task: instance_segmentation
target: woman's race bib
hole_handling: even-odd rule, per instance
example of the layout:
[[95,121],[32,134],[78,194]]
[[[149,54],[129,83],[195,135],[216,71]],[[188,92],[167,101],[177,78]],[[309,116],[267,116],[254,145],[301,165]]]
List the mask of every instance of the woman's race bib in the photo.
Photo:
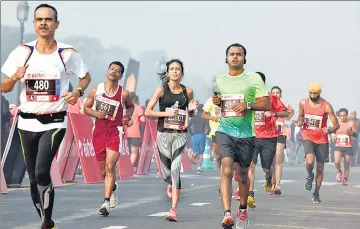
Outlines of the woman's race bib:
[[[179,130],[183,130],[186,126],[187,116],[187,112],[184,110],[178,109],[178,113],[174,115],[176,116],[170,117],[165,117],[164,120],[164,128],[169,129]],[[166,112],[174,110],[175,109],[170,108],[166,108],[165,110]]]

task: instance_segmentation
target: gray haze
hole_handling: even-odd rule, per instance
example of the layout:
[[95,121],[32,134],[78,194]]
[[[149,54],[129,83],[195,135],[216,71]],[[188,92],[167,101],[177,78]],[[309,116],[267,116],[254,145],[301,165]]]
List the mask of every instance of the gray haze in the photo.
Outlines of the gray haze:
[[[118,59],[126,64],[130,56],[140,61],[140,78],[137,90],[142,104],[151,95],[157,83],[155,72],[157,60],[163,56],[167,58],[180,58],[185,62],[185,84],[195,89],[195,95],[202,102],[211,95],[211,80],[213,76],[227,72],[227,67],[224,62],[226,46],[235,42],[243,43],[248,51],[246,69],[253,71],[261,71],[266,74],[269,88],[274,85],[282,86],[284,100],[289,102],[297,110],[299,100],[307,96],[307,85],[312,82],[319,82],[323,88],[323,95],[337,110],[341,107],[360,111],[360,82],[360,2],[194,2],[49,2],[59,10],[60,27],[57,32],[57,38],[72,45],[79,50],[88,65],[95,83],[104,81],[107,64],[113,60]],[[16,2],[1,2],[1,9],[1,63],[18,41],[19,25],[16,19]],[[32,15],[34,8],[42,2],[29,2],[31,8],[26,27],[27,38],[32,39]],[[6,37],[9,30],[16,35]]]

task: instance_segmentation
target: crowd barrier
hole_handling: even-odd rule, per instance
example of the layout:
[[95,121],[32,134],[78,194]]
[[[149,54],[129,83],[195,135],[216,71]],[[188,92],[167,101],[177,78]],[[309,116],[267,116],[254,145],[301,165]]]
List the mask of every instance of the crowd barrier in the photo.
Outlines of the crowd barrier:
[[[67,131],[52,164],[51,171],[51,175],[52,181],[55,187],[59,187],[63,186],[63,182],[73,182],[80,162],[85,184],[100,183],[105,181],[101,173],[92,144],[92,132],[94,124],[91,117],[81,114],[68,113]],[[23,156],[21,150],[21,146],[17,126],[18,114],[14,118],[7,143],[4,152],[4,156],[1,164],[4,169],[4,173],[1,179],[6,181],[1,182],[1,193],[6,193],[6,187],[20,187],[25,174],[26,169]],[[160,158],[155,152],[157,148],[156,144],[157,124],[157,120],[147,120],[142,143],[138,165],[135,173],[138,175],[145,175],[149,173],[152,159],[155,155],[157,170],[161,174],[160,165]],[[120,159],[117,164],[119,180],[132,178],[134,174],[130,159],[130,154],[125,134],[122,143]],[[190,159],[185,153],[182,160],[182,171],[185,172],[192,170],[192,164]]]
[[0,193],[3,194],[7,194],[8,192],[6,183],[5,178],[3,172],[2,166],[0,164],[0,180],[1,178],[0,183]]

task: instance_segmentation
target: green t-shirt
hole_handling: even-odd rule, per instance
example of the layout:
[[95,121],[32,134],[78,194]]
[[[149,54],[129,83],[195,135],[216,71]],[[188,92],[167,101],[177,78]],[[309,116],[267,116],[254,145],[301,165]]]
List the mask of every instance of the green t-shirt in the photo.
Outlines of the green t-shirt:
[[[220,98],[225,95],[236,95],[238,98],[243,96],[244,102],[248,102],[255,103],[256,98],[268,96],[268,91],[261,77],[257,73],[245,71],[237,76],[230,76],[227,74],[221,75],[216,78],[216,87],[219,94]],[[224,114],[220,117],[218,131],[226,134],[233,137],[240,138],[249,138],[255,136],[254,127],[254,111],[245,110],[244,115],[240,117],[224,117]]]

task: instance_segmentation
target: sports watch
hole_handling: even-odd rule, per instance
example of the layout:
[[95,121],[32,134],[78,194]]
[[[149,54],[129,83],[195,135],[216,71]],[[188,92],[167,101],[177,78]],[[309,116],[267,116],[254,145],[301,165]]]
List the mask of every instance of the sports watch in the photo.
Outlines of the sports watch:
[[76,90],[78,90],[80,95],[80,97],[84,95],[83,89],[81,87],[77,87]]
[[254,105],[250,102],[246,102],[246,108],[247,110],[251,110],[252,109],[252,105]]

